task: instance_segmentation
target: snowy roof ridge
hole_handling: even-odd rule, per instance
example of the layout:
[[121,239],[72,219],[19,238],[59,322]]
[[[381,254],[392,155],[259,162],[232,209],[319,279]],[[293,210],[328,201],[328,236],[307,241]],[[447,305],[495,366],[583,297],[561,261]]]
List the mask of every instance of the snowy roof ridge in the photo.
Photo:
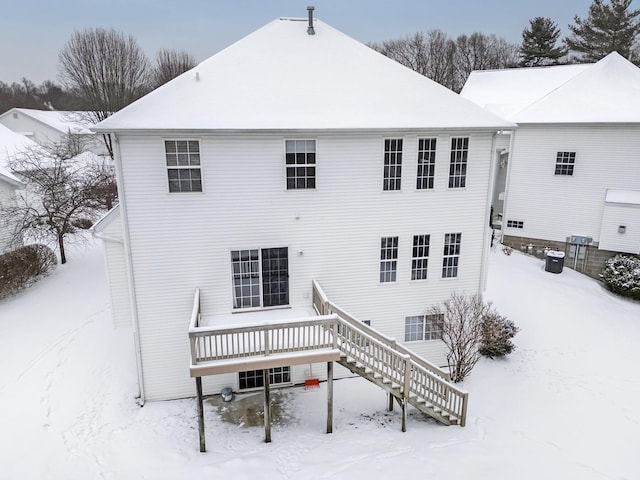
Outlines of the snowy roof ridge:
[[492,111],[520,124],[533,123],[575,123],[640,123],[640,69],[616,52],[612,52],[596,63],[558,66],[521,68],[480,72],[472,72],[463,89],[461,95]]
[[21,113],[64,134],[70,133],[79,134],[93,134],[90,130],[91,123],[86,121],[83,115],[83,111],[44,110],[15,107],[0,115],[0,117],[15,112]]
[[372,129],[479,128],[490,129],[513,128],[513,123],[483,109],[433,81],[399,64],[319,20],[314,21],[315,35],[308,35],[306,22],[276,19],[212,56],[198,65],[98,124],[93,130],[100,132],[131,130],[227,130],[250,131]]

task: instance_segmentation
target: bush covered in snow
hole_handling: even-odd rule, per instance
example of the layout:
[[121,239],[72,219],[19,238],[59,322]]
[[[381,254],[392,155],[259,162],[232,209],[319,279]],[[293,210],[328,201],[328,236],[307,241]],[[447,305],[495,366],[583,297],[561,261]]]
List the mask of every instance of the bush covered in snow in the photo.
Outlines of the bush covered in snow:
[[35,280],[38,276],[43,275],[51,271],[57,264],[57,259],[54,252],[48,246],[37,245],[28,245],[6,253],[0,256],[0,299],[16,293],[26,287]]
[[608,289],[613,292],[639,300],[640,300],[640,259],[623,255],[617,255],[607,260],[603,271],[600,275]]
[[493,308],[484,318],[482,324],[482,332],[481,343],[479,349],[479,353],[490,358],[501,357],[510,354],[516,348],[511,339],[515,336],[519,329],[514,322],[499,314]]

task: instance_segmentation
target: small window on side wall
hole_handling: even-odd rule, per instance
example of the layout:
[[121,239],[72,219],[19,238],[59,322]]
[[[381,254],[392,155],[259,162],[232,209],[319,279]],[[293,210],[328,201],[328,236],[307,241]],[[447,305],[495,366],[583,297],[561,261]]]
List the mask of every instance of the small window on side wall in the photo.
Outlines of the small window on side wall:
[[200,153],[200,145],[198,140],[164,140],[165,156],[168,178],[169,192],[202,192],[202,187]]
[[557,152],[556,162],[555,169],[555,175],[560,175],[573,176],[574,171],[576,152]]

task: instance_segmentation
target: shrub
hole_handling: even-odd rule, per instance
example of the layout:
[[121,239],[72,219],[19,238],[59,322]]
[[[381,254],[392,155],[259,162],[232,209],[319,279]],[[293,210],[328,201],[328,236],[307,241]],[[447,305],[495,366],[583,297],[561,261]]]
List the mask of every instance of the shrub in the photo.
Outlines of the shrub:
[[54,252],[48,247],[36,244],[25,246],[4,254],[0,256],[0,299],[16,293],[25,288],[34,281],[39,276],[44,275],[51,271],[57,264],[57,259]]
[[640,259],[623,255],[617,255],[607,260],[604,269],[600,276],[609,290],[618,294],[640,300]]
[[511,340],[519,330],[514,322],[499,314],[496,311],[492,310],[483,318],[481,342],[479,349],[479,353],[490,358],[501,357],[510,354],[516,348]]

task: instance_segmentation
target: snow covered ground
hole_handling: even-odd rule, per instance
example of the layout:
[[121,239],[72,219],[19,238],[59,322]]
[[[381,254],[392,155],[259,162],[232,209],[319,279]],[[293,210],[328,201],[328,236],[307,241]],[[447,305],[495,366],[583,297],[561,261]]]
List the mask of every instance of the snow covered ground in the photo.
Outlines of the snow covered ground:
[[91,244],[72,253],[70,261],[27,291],[0,303],[0,479],[144,479],[254,478],[289,479],[333,478],[366,479],[391,477],[452,479],[467,478],[518,479],[640,479],[640,347],[640,304],[612,296],[595,281],[567,269],[559,276],[544,272],[542,261],[516,253],[507,257],[498,250],[491,255],[487,298],[522,328],[516,338],[517,350],[505,361],[482,360],[463,386],[471,393],[467,427],[444,427],[412,411],[406,433],[401,433],[399,411],[385,412],[386,396],[380,389],[359,378],[336,381],[334,434],[324,434],[326,403],[324,385],[314,391],[295,388],[281,392],[284,421],[272,428],[273,443],[263,444],[263,428],[226,423],[215,404],[206,404],[207,453],[199,454],[195,403],[192,399],[146,404],[143,409],[135,405],[136,383],[131,333],[112,329],[101,246]]

